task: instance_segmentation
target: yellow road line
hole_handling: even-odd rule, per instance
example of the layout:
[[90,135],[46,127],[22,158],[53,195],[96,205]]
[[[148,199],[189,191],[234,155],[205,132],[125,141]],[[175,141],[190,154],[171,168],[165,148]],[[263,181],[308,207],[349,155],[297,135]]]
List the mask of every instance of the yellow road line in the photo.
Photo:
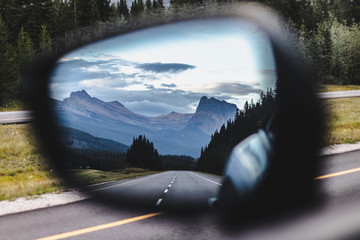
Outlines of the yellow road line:
[[136,217],[123,220],[110,223],[96,226],[82,229],[74,231],[56,235],[51,236],[39,239],[37,240],[54,240],[72,237],[75,236],[96,231],[102,230],[114,227],[133,222],[149,218],[163,214],[165,212],[156,212],[158,213],[153,213]]
[[353,168],[355,169],[351,169],[347,170],[334,173],[330,174],[323,175],[315,178],[315,180],[317,180],[329,178],[338,176],[347,174],[356,172],[360,171],[360,168]]

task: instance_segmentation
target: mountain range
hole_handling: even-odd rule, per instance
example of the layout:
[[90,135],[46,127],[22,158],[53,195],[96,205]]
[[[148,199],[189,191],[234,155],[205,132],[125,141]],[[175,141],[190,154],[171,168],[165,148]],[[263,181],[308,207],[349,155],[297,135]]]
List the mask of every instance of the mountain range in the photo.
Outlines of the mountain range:
[[72,92],[69,97],[61,101],[52,99],[55,112],[59,120],[60,126],[78,130],[89,134],[95,137],[109,139],[130,146],[134,137],[140,135],[144,135],[151,141],[161,154],[188,155],[195,157],[199,157],[201,148],[205,146],[210,140],[212,134],[230,119],[234,118],[237,109],[236,105],[224,101],[220,101],[214,98],[208,98],[205,96],[201,98],[195,113],[181,113],[173,112],[155,117],[150,117],[135,113],[128,109],[118,101],[106,102],[91,96],[85,91],[82,91]]

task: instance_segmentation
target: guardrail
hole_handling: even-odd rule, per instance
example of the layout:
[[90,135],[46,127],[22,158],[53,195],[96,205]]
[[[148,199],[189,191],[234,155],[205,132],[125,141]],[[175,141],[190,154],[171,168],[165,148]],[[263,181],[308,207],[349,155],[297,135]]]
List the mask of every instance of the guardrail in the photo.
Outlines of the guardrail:
[[8,112],[0,112],[0,124],[20,124],[33,122],[35,119],[34,115],[32,111],[12,111]]
[[353,91],[348,91],[330,92],[318,93],[317,95],[319,99],[330,99],[343,98],[347,98],[360,97],[360,90],[351,90]]

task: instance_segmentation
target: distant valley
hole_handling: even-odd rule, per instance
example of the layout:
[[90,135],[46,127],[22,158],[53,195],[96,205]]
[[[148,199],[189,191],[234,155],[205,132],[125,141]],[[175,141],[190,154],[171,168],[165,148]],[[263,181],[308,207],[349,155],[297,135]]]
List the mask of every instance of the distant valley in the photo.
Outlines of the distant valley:
[[[195,113],[181,113],[173,112],[155,117],[150,117],[135,113],[131,111],[118,101],[106,102],[90,96],[85,90],[71,93],[70,96],[62,101],[52,99],[52,103],[56,114],[59,120],[59,125],[66,128],[67,133],[64,137],[68,144],[72,135],[80,136],[77,134],[70,134],[68,129],[76,129],[73,131],[81,131],[89,134],[97,138],[108,139],[122,144],[118,146],[130,146],[134,137],[141,135],[145,135],[149,140],[153,142],[160,154],[187,155],[194,157],[198,157],[202,147],[209,143],[211,135],[225,123],[229,119],[233,119],[237,109],[236,105],[212,98],[202,97],[199,101],[199,103]],[[86,137],[81,137],[81,144],[78,140],[72,143],[74,147],[82,145],[86,145],[85,141]],[[89,148],[93,145],[88,144]]]

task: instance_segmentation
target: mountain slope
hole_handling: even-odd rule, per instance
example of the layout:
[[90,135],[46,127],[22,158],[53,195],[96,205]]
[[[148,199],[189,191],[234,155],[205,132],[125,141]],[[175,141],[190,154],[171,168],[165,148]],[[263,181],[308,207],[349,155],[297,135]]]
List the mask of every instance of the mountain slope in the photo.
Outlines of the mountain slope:
[[214,98],[209,99],[204,95],[200,100],[199,104],[196,110],[196,112],[191,118],[187,127],[192,129],[196,128],[200,130],[205,133],[210,135],[214,133],[216,129],[220,129],[220,127],[230,119],[234,119],[236,112],[237,108],[235,104],[228,103],[225,101],[220,101]]
[[131,145],[133,138],[139,135],[144,135],[153,142],[160,154],[190,155],[194,157],[199,156],[201,147],[205,146],[209,142],[211,134],[229,119],[235,117],[236,106],[225,101],[220,101],[214,98],[201,97],[196,113],[179,113],[173,112],[155,117],[149,117],[134,113],[128,109],[122,104],[116,101],[110,102],[105,102],[90,96],[84,91],[72,92],[69,97],[61,101],[54,100],[54,107],[58,117],[60,126],[76,129],[90,134],[96,137],[110,139],[127,145]]
[[114,141],[107,139],[95,137],[85,132],[70,128],[60,127],[58,130],[60,138],[65,146],[69,148],[82,149],[100,150],[114,152],[125,153],[130,146]]

